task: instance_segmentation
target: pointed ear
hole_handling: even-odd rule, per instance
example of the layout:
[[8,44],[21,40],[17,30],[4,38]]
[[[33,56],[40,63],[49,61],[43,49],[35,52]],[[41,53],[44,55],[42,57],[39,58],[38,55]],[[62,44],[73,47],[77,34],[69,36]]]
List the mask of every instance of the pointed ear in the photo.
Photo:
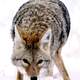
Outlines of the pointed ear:
[[51,36],[51,29],[48,29],[46,33],[45,33],[40,41],[40,47],[44,50],[48,51],[50,48]]
[[21,38],[17,28],[17,26],[15,26],[15,40],[18,41],[16,40],[21,40]]
[[15,42],[17,41],[25,43],[22,38],[21,33],[22,31],[20,27],[19,26],[15,26],[15,40],[14,38]]

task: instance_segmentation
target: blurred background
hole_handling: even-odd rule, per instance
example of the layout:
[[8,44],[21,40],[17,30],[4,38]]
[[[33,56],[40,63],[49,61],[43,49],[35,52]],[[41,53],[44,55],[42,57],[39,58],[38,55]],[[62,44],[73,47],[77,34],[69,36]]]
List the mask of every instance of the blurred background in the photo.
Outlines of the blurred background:
[[[0,80],[15,80],[16,70],[16,68],[12,65],[11,61],[11,57],[13,44],[11,37],[10,32],[12,21],[13,18],[16,12],[21,5],[25,2],[27,2],[27,0],[0,0]],[[61,0],[67,7],[69,11],[71,19],[71,29],[69,37],[67,42],[63,48],[62,52],[62,56],[66,67],[70,76],[71,80],[80,80],[80,0]],[[59,77],[55,77],[55,80],[61,80],[57,78]],[[56,76],[58,75],[55,72]]]

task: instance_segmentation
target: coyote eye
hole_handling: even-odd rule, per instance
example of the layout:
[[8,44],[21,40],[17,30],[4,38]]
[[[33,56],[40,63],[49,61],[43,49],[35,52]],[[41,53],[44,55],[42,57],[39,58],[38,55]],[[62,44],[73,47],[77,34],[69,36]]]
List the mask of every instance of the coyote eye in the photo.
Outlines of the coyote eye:
[[38,61],[37,64],[40,64],[44,61],[42,59]]
[[29,61],[27,59],[23,59],[23,61],[25,64],[29,64],[30,65]]

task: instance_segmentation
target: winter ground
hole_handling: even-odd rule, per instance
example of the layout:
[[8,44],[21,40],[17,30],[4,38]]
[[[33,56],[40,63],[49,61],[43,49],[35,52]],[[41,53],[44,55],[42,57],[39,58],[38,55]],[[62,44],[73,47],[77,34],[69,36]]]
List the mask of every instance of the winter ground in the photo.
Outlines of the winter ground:
[[[0,80],[15,80],[16,70],[16,68],[11,64],[11,60],[10,57],[11,59],[12,49],[12,45],[13,45],[10,35],[10,31],[12,19],[17,10],[20,6],[21,5],[28,0],[0,0]],[[68,9],[70,14],[71,20],[71,30],[69,38],[66,44],[63,49],[62,54],[63,59],[66,67],[70,76],[71,80],[80,80],[80,24],[79,26],[80,20],[80,1],[78,0],[61,0],[64,2]],[[61,77],[57,74],[59,74],[55,69],[54,80],[60,80],[59,77]]]

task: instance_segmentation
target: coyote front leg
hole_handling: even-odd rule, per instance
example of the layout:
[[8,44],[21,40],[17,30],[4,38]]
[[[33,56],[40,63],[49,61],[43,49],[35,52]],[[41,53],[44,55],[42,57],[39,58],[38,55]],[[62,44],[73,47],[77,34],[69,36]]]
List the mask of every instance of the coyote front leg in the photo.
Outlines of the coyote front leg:
[[65,68],[63,61],[60,54],[60,50],[58,50],[55,55],[54,60],[55,63],[59,70],[59,71],[61,74],[63,78],[63,80],[70,80],[69,76],[66,69]]
[[23,75],[18,71],[17,73],[16,80],[23,80]]

